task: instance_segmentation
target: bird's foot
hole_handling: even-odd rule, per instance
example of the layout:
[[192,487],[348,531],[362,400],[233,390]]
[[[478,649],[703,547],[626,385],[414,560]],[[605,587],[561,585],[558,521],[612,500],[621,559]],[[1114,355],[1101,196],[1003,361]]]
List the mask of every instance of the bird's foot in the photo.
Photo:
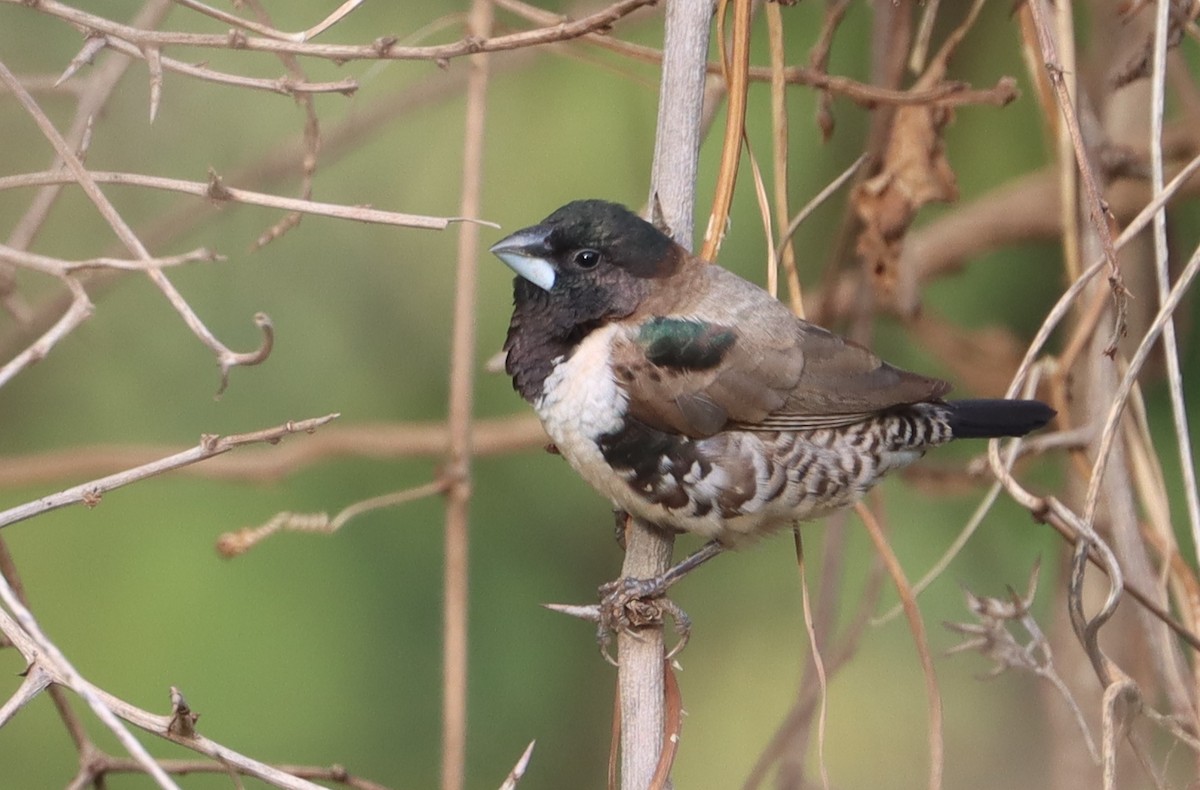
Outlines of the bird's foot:
[[645,628],[663,625],[665,614],[671,617],[677,637],[677,642],[666,655],[669,660],[685,647],[690,636],[691,621],[686,613],[676,604],[664,595],[669,584],[663,576],[648,579],[625,577],[602,585],[599,589],[600,600],[597,639],[602,654],[607,661],[615,666],[617,662],[610,654],[609,648],[613,634],[623,631],[637,637],[639,631]]

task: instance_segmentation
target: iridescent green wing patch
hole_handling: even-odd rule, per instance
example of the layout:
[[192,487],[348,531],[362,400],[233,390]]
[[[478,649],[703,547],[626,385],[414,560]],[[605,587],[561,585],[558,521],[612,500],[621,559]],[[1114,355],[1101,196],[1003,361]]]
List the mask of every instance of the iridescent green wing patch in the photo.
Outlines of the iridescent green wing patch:
[[697,320],[657,316],[642,324],[637,340],[644,350],[647,360],[656,366],[686,370],[706,370],[717,366],[736,341],[736,333],[732,328]]

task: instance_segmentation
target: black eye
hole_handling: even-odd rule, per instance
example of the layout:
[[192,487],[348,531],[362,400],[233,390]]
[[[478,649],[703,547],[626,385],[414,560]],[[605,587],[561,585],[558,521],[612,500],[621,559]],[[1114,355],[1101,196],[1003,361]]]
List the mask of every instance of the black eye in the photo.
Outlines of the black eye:
[[593,249],[583,249],[574,253],[573,257],[573,261],[579,268],[586,269],[594,268],[600,262],[601,256],[599,252]]

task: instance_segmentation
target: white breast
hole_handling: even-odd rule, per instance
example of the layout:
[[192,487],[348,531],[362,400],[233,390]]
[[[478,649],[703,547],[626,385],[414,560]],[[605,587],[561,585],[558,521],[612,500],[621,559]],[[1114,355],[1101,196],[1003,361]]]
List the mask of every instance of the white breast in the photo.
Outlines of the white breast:
[[613,340],[620,329],[616,324],[611,324],[591,332],[577,347],[569,358],[555,360],[555,367],[545,381],[542,394],[534,406],[548,434],[562,455],[585,480],[611,499],[618,500],[627,497],[627,486],[609,467],[596,443],[600,436],[620,429],[627,402],[626,395],[615,381],[610,361],[610,351]]

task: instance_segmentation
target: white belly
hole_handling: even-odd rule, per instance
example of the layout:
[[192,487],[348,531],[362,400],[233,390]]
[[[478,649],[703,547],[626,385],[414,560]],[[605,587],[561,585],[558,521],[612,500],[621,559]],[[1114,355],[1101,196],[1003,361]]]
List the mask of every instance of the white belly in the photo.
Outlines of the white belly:
[[[623,510],[664,527],[673,527],[731,544],[743,543],[800,520],[808,520],[851,503],[890,469],[906,466],[922,454],[924,446],[886,452],[873,463],[859,465],[857,474],[851,474],[842,456],[859,451],[850,436],[822,437],[823,430],[810,436],[736,431],[696,441],[709,458],[721,459],[702,480],[690,469],[680,482],[692,488],[689,507],[670,510],[632,487],[627,474],[613,469],[600,450],[600,438],[621,431],[628,398],[613,376],[610,350],[622,327],[612,324],[591,332],[566,360],[558,360],[552,373],[545,379],[542,395],[534,405],[546,431],[562,455],[587,483]],[[730,486],[739,485],[726,465],[753,471],[753,493],[732,512],[721,513],[715,504]],[[798,480],[788,469],[802,458],[806,458],[807,477]],[[837,480],[837,490],[826,493],[816,481],[822,477]],[[670,473],[671,460],[663,458],[661,472]]]
[[544,384],[543,394],[534,406],[546,431],[562,455],[588,483],[619,505],[627,497],[628,487],[608,465],[599,449],[598,440],[602,435],[620,430],[627,398],[615,380],[610,362],[610,350],[613,339],[619,330],[617,325],[611,324],[591,332],[578,346],[569,359],[559,362]]
[[[753,533],[765,514],[760,513],[733,521],[746,523],[725,523],[715,511],[698,518],[648,501],[632,489],[623,475],[612,469],[599,448],[599,438],[622,429],[627,397],[615,380],[610,362],[610,348],[620,328],[614,324],[593,331],[581,342],[569,359],[559,362],[545,382],[542,396],[534,406],[547,432],[561,454],[589,485],[611,500],[615,506],[661,526],[671,526],[708,537],[725,536],[731,531]],[[720,478],[700,483],[702,488],[714,485]]]

